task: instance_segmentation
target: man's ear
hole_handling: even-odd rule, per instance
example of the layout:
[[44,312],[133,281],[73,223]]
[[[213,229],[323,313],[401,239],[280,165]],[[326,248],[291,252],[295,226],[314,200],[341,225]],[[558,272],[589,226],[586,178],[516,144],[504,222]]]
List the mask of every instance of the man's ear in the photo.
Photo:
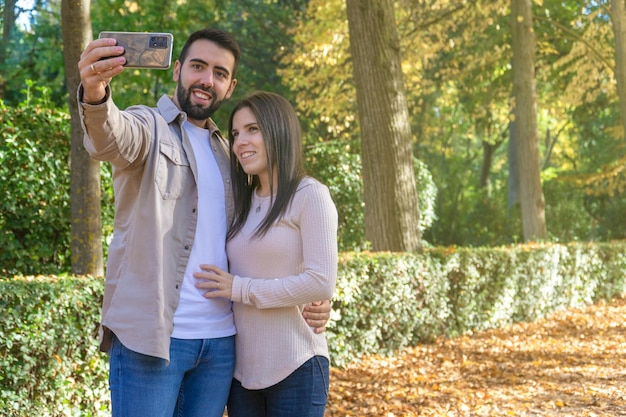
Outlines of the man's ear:
[[178,82],[178,81],[180,78],[180,74],[181,64],[179,60],[176,60],[174,66],[173,77],[173,81]]
[[229,88],[225,96],[225,99],[229,99],[231,97],[237,83],[237,79],[233,79]]

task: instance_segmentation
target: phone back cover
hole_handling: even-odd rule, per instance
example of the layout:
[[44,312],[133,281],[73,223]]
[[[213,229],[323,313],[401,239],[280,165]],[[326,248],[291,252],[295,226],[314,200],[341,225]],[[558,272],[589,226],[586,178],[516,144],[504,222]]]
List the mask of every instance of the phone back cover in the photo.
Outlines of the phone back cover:
[[[126,60],[125,66],[133,68],[160,69],[168,69],[171,63],[173,36],[168,33],[116,32],[101,32],[98,38],[115,38],[118,45],[123,46],[125,50],[124,56]],[[154,47],[150,43],[150,39],[155,36],[167,38],[167,47],[162,46]]]

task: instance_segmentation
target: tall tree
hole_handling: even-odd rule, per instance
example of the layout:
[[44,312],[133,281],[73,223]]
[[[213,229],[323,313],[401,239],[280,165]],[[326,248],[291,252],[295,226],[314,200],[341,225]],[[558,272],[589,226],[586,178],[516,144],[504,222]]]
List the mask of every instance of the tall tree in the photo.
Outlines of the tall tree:
[[611,18],[615,41],[615,76],[620,104],[620,109],[622,124],[624,127],[624,132],[626,132],[626,8],[624,0],[611,0]]
[[351,52],[360,123],[364,190],[366,238],[372,243],[372,249],[378,251],[412,251],[421,249],[421,236],[419,228],[419,211],[413,163],[412,138],[401,64],[399,38],[395,20],[393,0],[346,0]]
[[534,59],[535,51],[535,37],[532,18],[532,0],[512,0],[511,15],[513,62],[513,109],[514,121],[511,125],[514,130],[513,134],[516,150],[519,185],[519,196],[521,207],[524,241],[541,240],[547,239],[547,230],[545,216],[545,203],[540,176],[540,161],[537,119]]
[[4,98],[4,93],[6,82],[6,78],[1,74],[5,74],[6,59],[8,46],[12,30],[15,24],[16,17],[16,0],[6,0],[4,6],[2,22],[3,26],[2,42],[0,44],[0,69],[2,72],[0,75],[0,98]]
[[103,261],[101,211],[100,164],[89,157],[83,146],[83,133],[79,117],[76,92],[80,82],[80,77],[77,65],[81,53],[92,39],[92,35],[89,0],[62,0],[62,29],[64,44],[64,59],[69,95],[69,103],[71,118],[71,177],[70,181],[71,197],[71,220],[72,224],[71,233],[72,273],[80,275],[88,274],[99,276],[104,274]]

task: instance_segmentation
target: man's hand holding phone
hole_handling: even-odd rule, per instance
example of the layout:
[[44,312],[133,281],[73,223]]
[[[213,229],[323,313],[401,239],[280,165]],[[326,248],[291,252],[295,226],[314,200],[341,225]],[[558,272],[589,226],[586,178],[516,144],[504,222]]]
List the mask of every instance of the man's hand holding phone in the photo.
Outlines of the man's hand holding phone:
[[93,104],[99,103],[105,99],[107,86],[113,77],[121,73],[125,68],[166,69],[171,65],[171,58],[173,46],[173,37],[170,33],[140,32],[101,32],[98,39],[91,42],[82,54],[78,64],[83,90],[82,102]]
[[81,55],[78,65],[83,91],[82,101],[91,104],[99,103],[105,98],[107,86],[113,77],[119,74],[123,71],[126,60],[124,56],[124,48],[117,45],[117,41],[112,38],[102,38],[92,41],[88,45]]

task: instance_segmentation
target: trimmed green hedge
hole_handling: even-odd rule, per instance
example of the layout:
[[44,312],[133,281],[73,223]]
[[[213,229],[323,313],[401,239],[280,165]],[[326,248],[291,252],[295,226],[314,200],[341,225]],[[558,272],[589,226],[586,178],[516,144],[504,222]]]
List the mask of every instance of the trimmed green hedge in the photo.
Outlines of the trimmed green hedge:
[[626,242],[555,245],[523,245],[501,248],[444,248],[429,250],[423,254],[353,253],[344,255],[339,265],[340,275],[332,315],[333,321],[327,331],[335,365],[341,366],[364,354],[381,353],[386,354],[403,347],[429,341],[438,336],[453,337],[467,332],[499,327],[519,321],[533,321],[559,309],[590,304],[601,299],[609,299],[626,293]]
[[24,103],[16,108],[6,107],[0,98],[0,176],[0,270],[0,274],[49,274],[70,269],[70,222],[69,115],[61,110],[50,108],[36,100]]
[[[471,249],[445,248],[430,250],[422,255],[362,252],[341,254],[339,277],[332,315],[327,331],[334,366],[341,366],[363,355],[375,353],[390,354],[400,348],[430,341],[438,336],[452,337],[463,333],[501,326],[515,322],[536,320],[556,310],[620,296],[626,292],[626,242],[596,244],[540,245]],[[0,413],[4,416],[87,416],[108,415],[107,367],[106,356],[98,352],[96,333],[103,288],[103,279],[71,277],[39,277],[0,280],[0,307],[4,314],[0,326]]]
[[84,416],[107,415],[109,395],[107,381],[108,368],[105,355],[99,352],[97,345],[97,325],[99,318],[103,287],[103,279],[68,277],[46,277],[41,276],[0,280],[0,309],[2,316],[0,323],[0,416]]

